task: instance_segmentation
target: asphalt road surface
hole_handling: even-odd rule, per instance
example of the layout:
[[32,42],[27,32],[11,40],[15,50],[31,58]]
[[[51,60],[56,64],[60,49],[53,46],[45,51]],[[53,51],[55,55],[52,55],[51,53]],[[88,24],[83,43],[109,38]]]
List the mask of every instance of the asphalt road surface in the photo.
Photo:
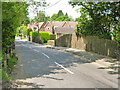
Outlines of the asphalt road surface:
[[25,41],[20,40],[16,40],[16,49],[19,60],[18,59],[18,64],[16,69],[16,73],[13,78],[14,78],[13,83],[13,87],[24,88],[118,88],[118,75],[116,74],[109,74],[107,69],[100,69],[98,65],[91,62],[87,60],[76,57],[72,54],[65,52],[55,50],[43,47],[45,46],[43,45],[37,45],[31,44]]

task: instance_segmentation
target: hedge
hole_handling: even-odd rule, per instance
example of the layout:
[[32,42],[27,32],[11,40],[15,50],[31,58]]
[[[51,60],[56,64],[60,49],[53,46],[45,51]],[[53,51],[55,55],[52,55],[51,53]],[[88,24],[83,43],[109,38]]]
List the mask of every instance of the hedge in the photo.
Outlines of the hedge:
[[[44,40],[44,44],[45,43],[49,40],[50,40],[50,36],[48,32],[46,32],[40,31],[39,34],[42,40]],[[30,36],[35,37],[37,37],[38,36],[38,32],[30,32]]]
[[56,35],[50,35],[50,40],[55,40],[56,39]]

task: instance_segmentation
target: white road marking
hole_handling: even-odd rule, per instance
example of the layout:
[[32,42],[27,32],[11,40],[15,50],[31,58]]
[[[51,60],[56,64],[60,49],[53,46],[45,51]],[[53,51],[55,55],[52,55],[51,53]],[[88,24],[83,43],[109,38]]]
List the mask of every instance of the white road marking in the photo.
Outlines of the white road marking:
[[44,53],[41,53],[48,58],[51,58],[49,56]]
[[33,49],[34,51],[39,52],[38,50]]
[[62,68],[67,71],[71,74],[75,74],[74,73],[61,65],[59,63],[55,62],[53,62]]

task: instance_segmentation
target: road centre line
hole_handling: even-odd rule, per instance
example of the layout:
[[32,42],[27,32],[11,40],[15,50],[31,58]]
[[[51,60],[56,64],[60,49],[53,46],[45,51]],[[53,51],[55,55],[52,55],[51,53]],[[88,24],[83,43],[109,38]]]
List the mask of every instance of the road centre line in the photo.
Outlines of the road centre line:
[[48,58],[51,58],[49,56],[44,53],[41,53]]
[[53,62],[62,68],[67,71],[71,74],[75,74],[74,73],[61,65],[59,63],[55,62]]

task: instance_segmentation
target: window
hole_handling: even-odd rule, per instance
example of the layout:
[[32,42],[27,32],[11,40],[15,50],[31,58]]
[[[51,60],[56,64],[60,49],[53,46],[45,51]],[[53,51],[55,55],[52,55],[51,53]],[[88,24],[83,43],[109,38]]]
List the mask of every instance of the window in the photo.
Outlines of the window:
[[50,27],[47,27],[47,30],[50,30]]

